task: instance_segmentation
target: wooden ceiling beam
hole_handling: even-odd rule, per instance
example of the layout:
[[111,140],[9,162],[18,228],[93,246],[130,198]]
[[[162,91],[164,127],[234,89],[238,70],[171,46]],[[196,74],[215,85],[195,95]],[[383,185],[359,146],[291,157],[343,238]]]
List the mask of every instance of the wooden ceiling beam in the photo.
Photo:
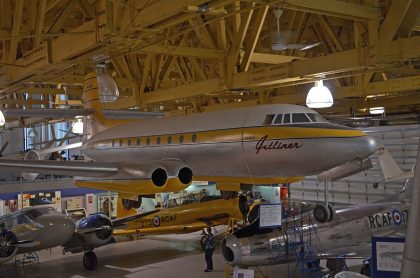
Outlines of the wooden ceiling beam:
[[342,1],[334,0],[319,0],[315,1],[309,0],[287,0],[285,3],[285,8],[288,9],[307,12],[348,19],[355,20],[366,21],[374,19],[380,20],[380,16],[379,9],[370,6],[351,3]]
[[21,29],[22,17],[24,0],[16,0],[15,3],[14,13],[13,20],[13,26],[11,35],[12,37],[10,44],[9,55],[8,63],[12,64],[16,61],[16,57],[19,39],[18,37]]
[[64,3],[63,7],[64,7],[61,12],[60,15],[57,16],[54,22],[50,28],[48,32],[51,33],[57,33],[62,27],[64,23],[64,22],[68,17],[73,9],[74,8],[73,3],[74,0],[68,0]]
[[35,35],[33,44],[33,48],[36,48],[40,46],[41,40],[41,36],[40,36],[43,30],[45,16],[47,4],[47,0],[40,0],[38,5],[38,9],[36,21],[35,26]]
[[258,9],[252,26],[251,29],[250,35],[249,35],[245,44],[246,48],[244,55],[244,56],[240,65],[239,71],[248,71],[256,45],[258,41],[269,7],[270,6],[266,5]]

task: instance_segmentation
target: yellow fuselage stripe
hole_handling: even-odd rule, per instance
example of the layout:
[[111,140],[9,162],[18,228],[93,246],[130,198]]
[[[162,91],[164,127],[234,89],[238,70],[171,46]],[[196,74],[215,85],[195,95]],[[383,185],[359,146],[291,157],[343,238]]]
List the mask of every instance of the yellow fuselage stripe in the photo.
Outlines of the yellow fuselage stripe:
[[[137,137],[124,137],[92,142],[87,144],[87,148],[109,148],[145,146],[168,145],[178,145],[196,143],[212,143],[235,142],[242,142],[255,141],[265,136],[268,136],[266,140],[279,139],[299,139],[322,138],[337,138],[356,137],[367,136],[362,131],[349,129],[335,129],[302,127],[285,127],[272,126],[268,127],[258,127],[242,128],[219,130],[213,130],[194,132],[157,135],[145,135]],[[137,144],[138,139],[140,139],[140,144]],[[114,140],[114,146],[111,145]]]

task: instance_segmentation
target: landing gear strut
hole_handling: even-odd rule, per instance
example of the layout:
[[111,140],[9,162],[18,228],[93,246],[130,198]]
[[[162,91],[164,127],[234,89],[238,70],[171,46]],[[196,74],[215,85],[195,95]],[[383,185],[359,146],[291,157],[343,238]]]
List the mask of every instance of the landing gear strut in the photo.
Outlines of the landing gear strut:
[[124,199],[123,197],[122,202],[122,204],[125,209],[129,210],[133,208],[137,208],[136,209],[140,207],[142,203],[142,196],[139,195],[138,198],[138,200]]
[[84,253],[83,260],[83,265],[86,270],[91,271],[95,270],[97,266],[97,258],[96,254],[92,251],[88,251]]
[[237,197],[238,196],[238,192],[234,191],[230,191],[220,190],[220,193],[223,199],[227,200],[229,199],[233,199]]

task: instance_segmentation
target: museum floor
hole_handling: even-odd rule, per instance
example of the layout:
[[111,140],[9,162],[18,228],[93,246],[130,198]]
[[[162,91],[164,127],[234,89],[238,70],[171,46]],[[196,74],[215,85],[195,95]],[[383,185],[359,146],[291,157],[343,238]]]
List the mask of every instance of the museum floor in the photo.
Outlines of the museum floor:
[[[82,254],[69,254],[63,255],[60,248],[55,248],[38,252],[40,263],[27,265],[23,267],[15,267],[14,260],[6,264],[0,266],[0,278],[35,277],[70,277],[74,278],[93,277],[127,277],[131,278],[138,277],[168,278],[173,277],[184,278],[203,277],[225,277],[224,268],[225,264],[218,248],[214,256],[214,272],[210,273],[202,272],[205,268],[204,255],[199,246],[200,233],[195,234],[145,237],[140,240],[122,242],[95,249],[98,257],[98,269],[92,272],[84,270],[82,263]],[[299,273],[295,273],[295,264],[270,267],[270,277],[299,277]],[[261,268],[266,273],[267,268]]]

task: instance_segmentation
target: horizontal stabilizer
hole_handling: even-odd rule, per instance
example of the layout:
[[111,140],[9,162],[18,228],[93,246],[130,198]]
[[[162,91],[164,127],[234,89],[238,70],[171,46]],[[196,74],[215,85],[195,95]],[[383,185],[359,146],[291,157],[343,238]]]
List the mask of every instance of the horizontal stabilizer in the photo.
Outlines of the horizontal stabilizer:
[[[11,109],[3,111],[6,117],[23,117],[56,119],[73,119],[78,116],[86,116],[92,114],[97,110],[94,109]],[[134,110],[102,110],[104,117],[110,119],[127,120],[131,120],[149,118],[164,117],[164,113],[158,112],[145,112]]]
[[73,119],[77,116],[83,116],[90,115],[96,111],[92,109],[11,109],[3,111],[6,117],[22,117],[45,118],[52,118],[69,119]]
[[0,169],[14,170],[18,169],[23,172],[31,173],[50,174],[74,176],[103,178],[118,173],[119,169],[118,165],[113,163],[86,162],[82,161],[66,161],[44,160],[32,160],[10,159],[0,159]]

